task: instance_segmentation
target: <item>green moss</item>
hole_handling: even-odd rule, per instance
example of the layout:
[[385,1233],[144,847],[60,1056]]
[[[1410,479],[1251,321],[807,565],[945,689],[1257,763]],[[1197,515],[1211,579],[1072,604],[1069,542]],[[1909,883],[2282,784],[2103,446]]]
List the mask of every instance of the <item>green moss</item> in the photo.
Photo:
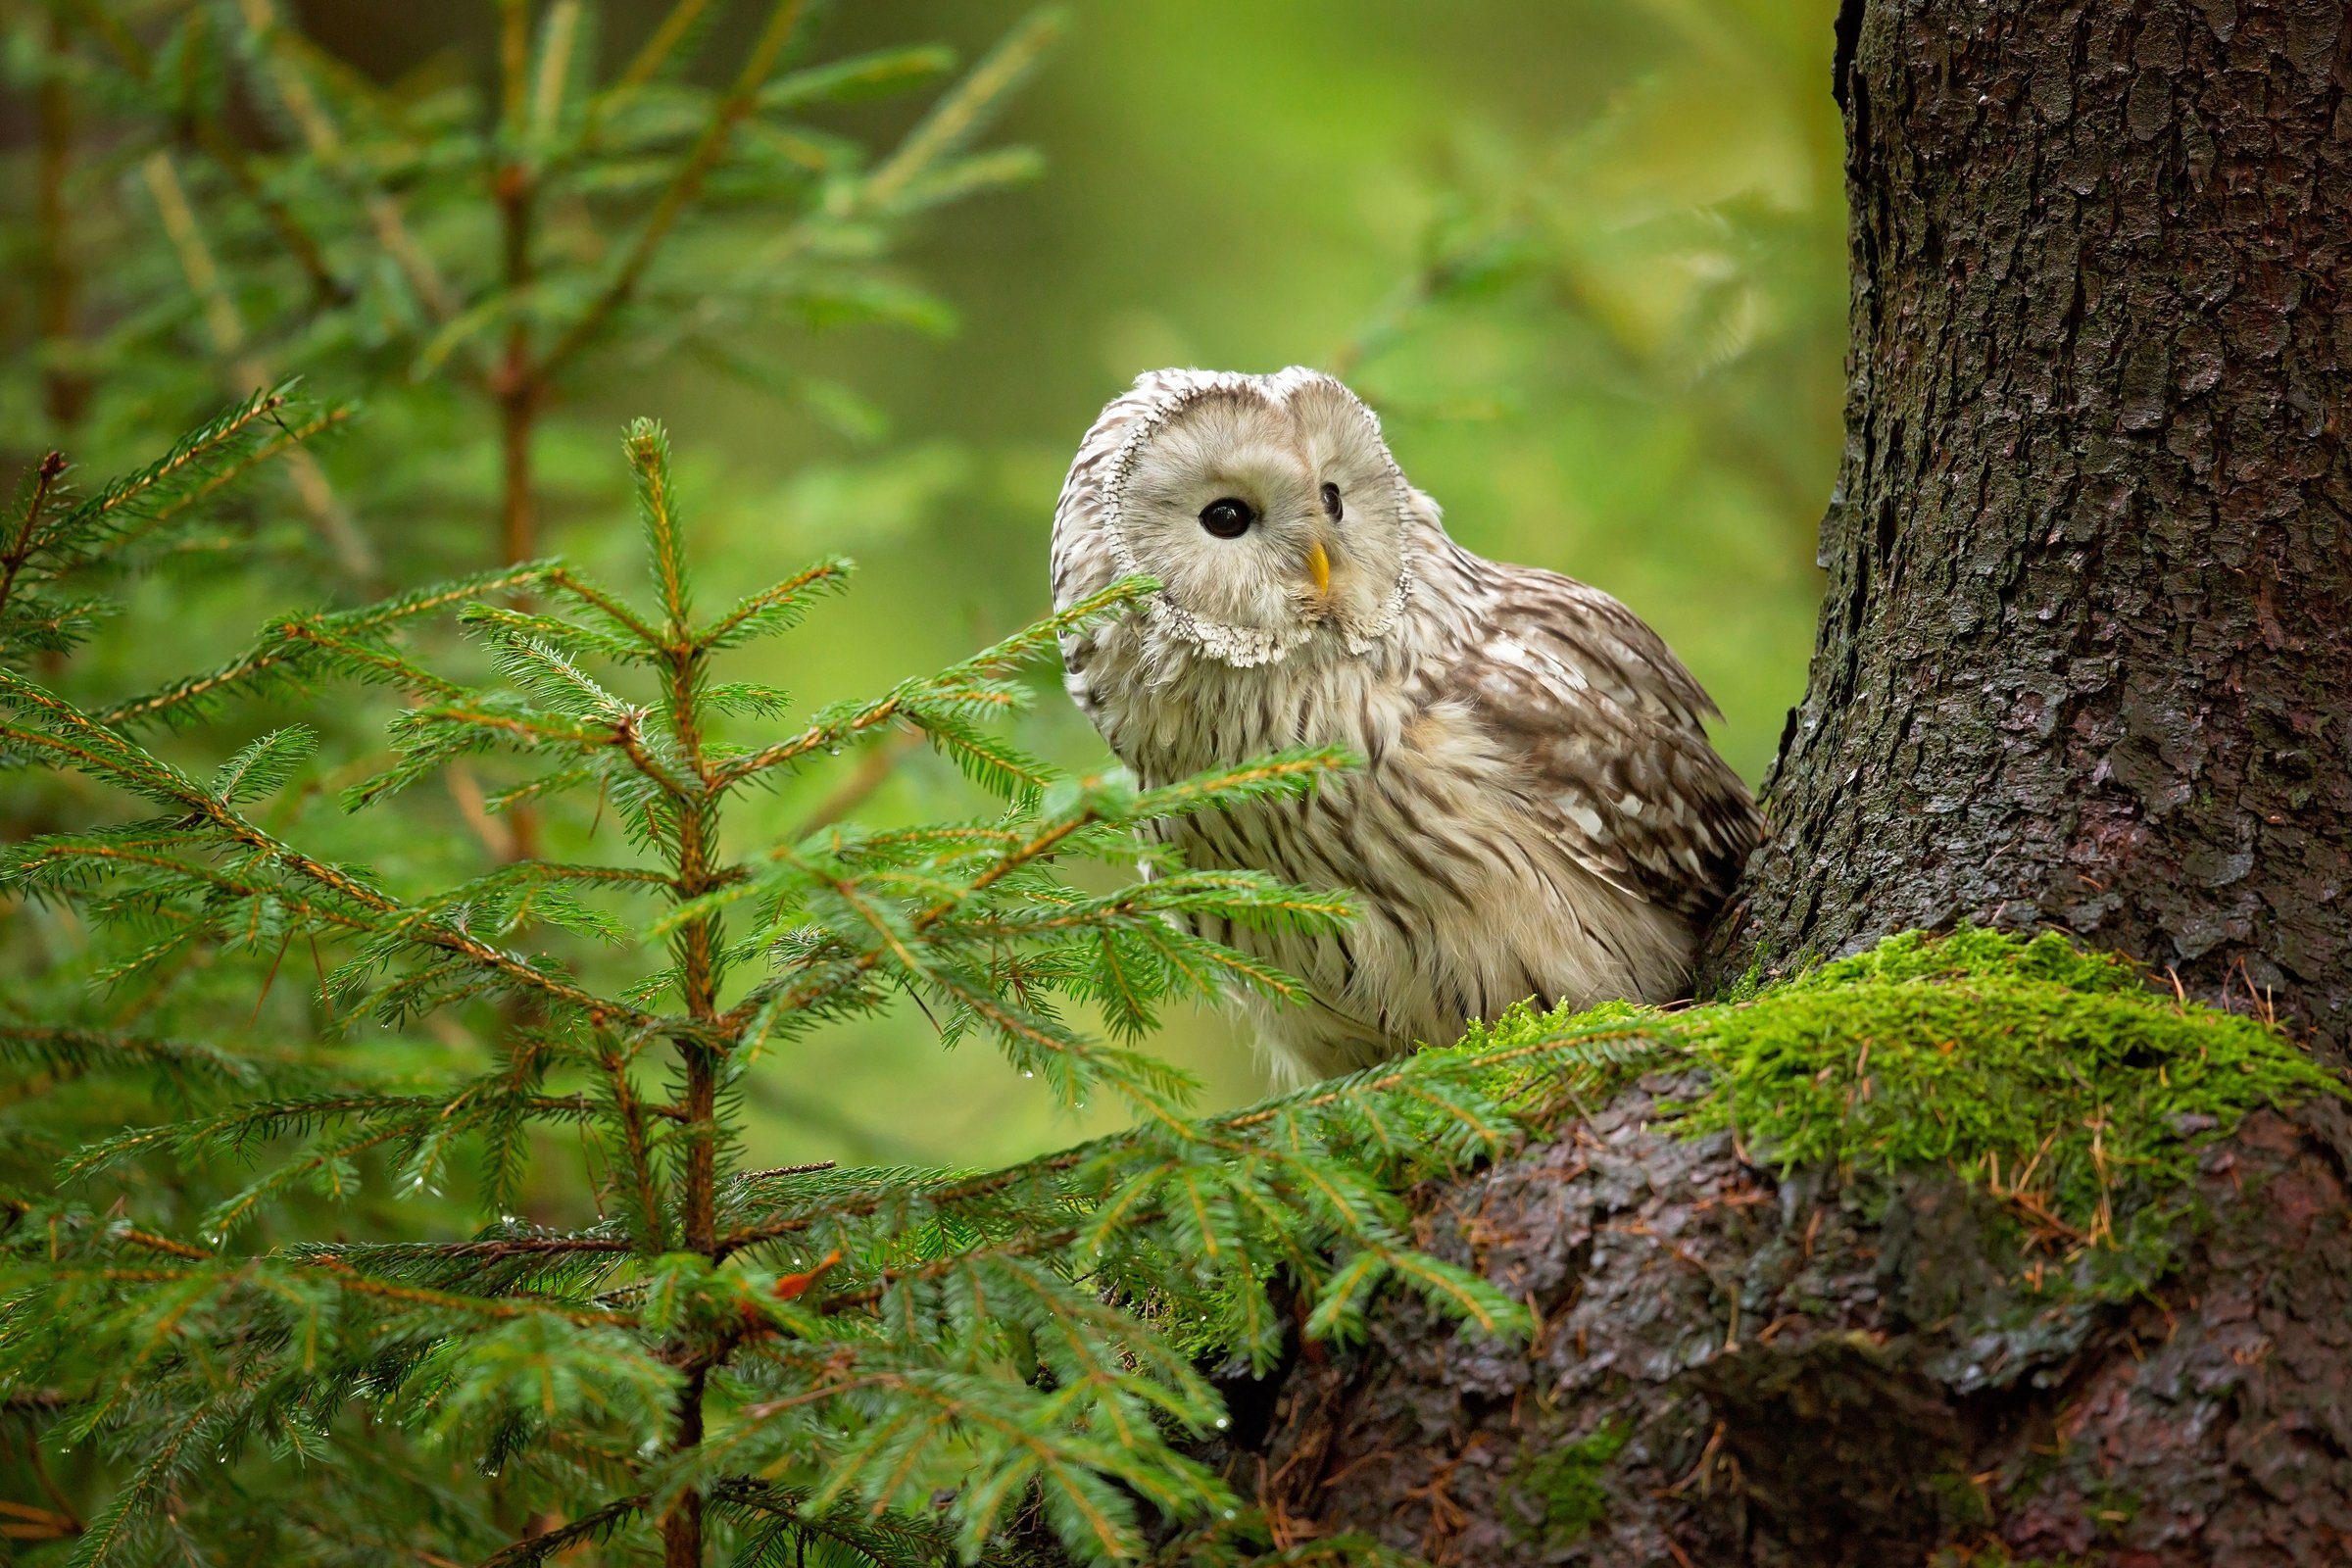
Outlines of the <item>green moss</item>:
[[1983,1487],[1972,1477],[1957,1468],[1946,1468],[1929,1477],[1929,1485],[1939,1499],[1941,1515],[1949,1527],[1982,1531],[1994,1523],[1990,1500]]
[[1541,1521],[1536,1533],[1546,1546],[1564,1546],[1585,1536],[1603,1516],[1608,1498],[1603,1477],[1631,1436],[1622,1424],[1610,1423],[1572,1444],[1530,1453],[1516,1470],[1515,1489],[1527,1513]]
[[2280,1035],[2253,1020],[2180,1002],[2126,958],[2082,952],[2053,934],[2027,938],[1966,928],[1944,937],[1911,933],[1741,999],[1664,1013],[1614,1004],[1576,1016],[1516,1011],[1465,1043],[1489,1050],[1560,1032],[1637,1027],[1659,1048],[1646,1064],[1702,1066],[1708,1085],[1695,1101],[1671,1108],[1675,1126],[1691,1135],[1730,1130],[1751,1156],[1784,1167],[1837,1168],[1867,1186],[1901,1170],[1941,1167],[2002,1201],[2029,1231],[2101,1256],[2094,1290],[2132,1291],[2162,1266],[2203,1147],[2230,1134],[2250,1111],[2344,1089]]

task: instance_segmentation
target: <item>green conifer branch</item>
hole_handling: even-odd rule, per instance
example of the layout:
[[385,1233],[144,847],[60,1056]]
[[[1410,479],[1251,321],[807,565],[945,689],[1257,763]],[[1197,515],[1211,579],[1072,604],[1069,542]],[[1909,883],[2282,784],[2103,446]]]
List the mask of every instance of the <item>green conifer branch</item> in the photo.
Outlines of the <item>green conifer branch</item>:
[[[214,115],[195,116],[189,130],[196,141],[267,221],[311,284],[314,302],[320,306],[338,305],[349,301],[352,289],[332,272],[319,240],[285,202],[272,193],[256,172],[246,151]],[[149,51],[103,0],[71,0],[77,21],[103,41],[122,69],[143,90],[151,93],[160,89]]]
[[[784,624],[841,573],[828,562],[751,596],[699,627],[664,437],[642,424],[625,441],[642,498],[656,614],[553,564],[439,586],[356,610],[278,621],[217,686],[386,680],[424,699],[392,721],[401,760],[348,798],[376,810],[392,787],[497,741],[549,781],[598,780],[647,864],[520,861],[411,895],[307,848],[262,805],[296,786],[310,742],[300,725],[268,732],[200,782],[107,721],[17,675],[0,676],[12,748],[138,791],[166,814],[122,829],[40,839],[11,854],[0,876],[109,920],[204,921],[224,950],[264,956],[303,934],[338,949],[319,999],[363,999],[386,1040],[485,998],[534,998],[490,1070],[435,1079],[246,1077],[167,1036],[0,1033],[0,1058],[182,1077],[206,1102],[89,1139],[63,1165],[79,1182],[256,1159],[260,1168],[197,1205],[203,1245],[21,1198],[64,1236],[25,1300],[110,1301],[103,1379],[74,1382],[76,1347],[0,1337],[0,1367],[42,1387],[87,1389],[136,1464],[177,1464],[170,1433],[188,1410],[251,1431],[361,1396],[424,1442],[472,1446],[590,1528],[661,1537],[668,1559],[701,1563],[716,1530],[759,1527],[769,1544],[854,1540],[894,1565],[978,1554],[1028,1507],[1080,1557],[1131,1559],[1143,1548],[1139,1507],[1193,1519],[1234,1500],[1174,1445],[1217,1418],[1192,1359],[1213,1342],[1270,1358],[1289,1321],[1267,1293],[1287,1273],[1318,1333],[1352,1334],[1376,1289],[1409,1288],[1483,1332],[1512,1332],[1523,1314],[1481,1280],[1410,1250],[1392,1184],[1503,1147],[1536,1081],[1600,1048],[1585,1035],[1522,1054],[1526,1071],[1433,1061],[1207,1123],[1184,1115],[1182,1074],[1078,1030],[1059,1003],[1100,999],[1129,1034],[1166,998],[1243,983],[1285,997],[1296,983],[1184,927],[1192,918],[1321,930],[1349,917],[1348,899],[1162,861],[1157,881],[1085,893],[1063,878],[1063,861],[1131,857],[1130,831],[1152,817],[1305,793],[1348,760],[1305,752],[1142,792],[1118,774],[1065,781],[1000,743],[979,721],[1019,706],[1018,667],[1093,618],[1129,612],[1151,585],[1128,582],[937,674],[832,711],[790,740],[730,755],[709,735],[714,657]],[[739,1171],[730,1103],[754,1056],[905,990],[929,1000],[948,1038],[977,1029],[1062,1099],[1108,1089],[1134,1109],[1134,1131],[998,1172]],[[739,862],[720,853],[725,785],[902,722],[1007,775],[1015,805],[1005,819],[869,831],[842,823]],[[486,1195],[515,1191],[535,1127],[575,1130],[600,1165],[595,1224],[546,1229],[504,1220],[463,1240],[232,1248],[303,1201],[344,1202],[381,1181],[437,1188],[477,1149]],[[522,929],[666,946],[666,963],[631,987],[505,947]],[[454,612],[498,672],[488,690],[437,673],[391,639],[432,612]],[[189,1337],[213,1321],[242,1323],[226,1394]],[[484,602],[521,580],[572,606],[577,620]],[[640,936],[602,905],[649,896],[662,906]],[[117,1521],[133,1541],[153,1495],[134,1485]],[[943,1485],[955,1500],[937,1522],[919,1512]],[[292,1443],[342,1443],[326,1426]]]
[[300,39],[284,27],[273,0],[238,0],[238,14],[244,27],[250,52],[318,164],[348,182],[359,196],[382,251],[394,260],[417,301],[434,319],[445,321],[456,313],[457,304],[428,252],[416,241],[399,202],[364,172],[355,170],[344,136],[314,86]]
[[700,139],[678,168],[604,287],[556,339],[539,362],[538,374],[543,378],[557,374],[603,327],[608,318],[630,298],[676,221],[700,194],[705,180],[724,156],[739,123],[756,107],[758,90],[782,56],[798,27],[805,0],[776,0],[727,93],[719,99]]
[[54,490],[68,467],[62,454],[55,452],[45,454],[26,485],[16,527],[4,554],[0,554],[0,612],[5,611],[19,575],[36,548],[39,533]]
[[379,602],[367,610],[281,623],[268,632],[248,651],[209,673],[176,682],[158,691],[118,704],[97,715],[104,724],[117,727],[148,721],[191,709],[201,715],[206,704],[231,692],[274,678],[298,677],[317,636],[376,634],[469,600],[537,586],[551,571],[550,564],[526,563]]

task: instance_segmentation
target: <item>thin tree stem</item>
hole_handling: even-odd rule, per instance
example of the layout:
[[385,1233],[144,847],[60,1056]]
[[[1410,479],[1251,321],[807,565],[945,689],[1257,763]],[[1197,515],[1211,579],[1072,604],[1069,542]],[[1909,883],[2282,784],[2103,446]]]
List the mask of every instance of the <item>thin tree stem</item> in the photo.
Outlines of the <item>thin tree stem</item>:
[[530,334],[520,307],[520,296],[532,280],[533,179],[530,171],[518,161],[500,169],[495,189],[501,224],[505,283],[512,313],[502,361],[495,381],[502,422],[502,564],[513,564],[534,557],[537,535],[532,465],[533,438],[541,401],[541,370],[533,361]]
[[715,1255],[715,1054],[706,1046],[695,1044],[683,1047],[687,1078],[682,1116],[689,1144],[683,1196],[685,1246],[706,1255]]
[[[714,862],[716,827],[710,764],[705,751],[699,708],[699,666],[704,657],[685,618],[682,593],[674,590],[668,597],[664,638],[673,731],[693,776],[692,794],[674,800],[678,823],[675,887],[681,901],[696,899],[720,884],[725,870]],[[716,1173],[719,1134],[716,1094],[720,1056],[705,1037],[677,1041],[684,1074],[681,1134],[686,1141],[681,1202],[682,1245],[716,1263],[722,1255],[716,1225]],[[674,939],[686,1009],[707,1036],[726,1028],[719,1015],[716,918],[706,916],[687,921]],[[687,1489],[663,1520],[664,1568],[699,1568],[703,1558],[703,1499],[698,1490]],[[703,1397],[709,1362],[693,1359],[681,1394],[672,1449],[680,1452],[701,1443],[704,1423]]]
[[[662,1522],[665,1568],[701,1568],[704,1559],[703,1497],[698,1488],[685,1489]],[[704,1425],[703,1401],[708,1374],[707,1367],[697,1366],[689,1371],[679,1396],[675,1449],[680,1450],[697,1446],[702,1440]]]
[[538,408],[537,389],[527,383],[513,390],[502,390],[499,397],[502,438],[501,564],[514,564],[534,558],[537,541],[536,513],[533,489],[532,447]]
[[[78,317],[78,278],[73,266],[69,210],[64,190],[72,160],[74,127],[72,99],[61,73],[45,73],[35,99],[38,151],[36,246],[33,262],[33,280],[43,360],[44,408],[52,431],[67,431],[80,421],[91,389],[87,378],[67,363]],[[47,47],[53,59],[62,61],[68,43],[63,16],[52,15]]]

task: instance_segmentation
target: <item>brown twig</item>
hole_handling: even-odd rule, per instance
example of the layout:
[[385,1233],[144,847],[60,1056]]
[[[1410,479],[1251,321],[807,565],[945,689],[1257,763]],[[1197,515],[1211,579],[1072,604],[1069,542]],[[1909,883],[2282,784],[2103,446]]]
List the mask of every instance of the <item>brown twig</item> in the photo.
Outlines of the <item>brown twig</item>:
[[744,1183],[824,1172],[837,1168],[838,1161],[828,1159],[804,1163],[783,1165],[741,1173],[734,1179],[739,1183]]
[[62,453],[51,451],[45,455],[38,467],[14,538],[0,560],[0,608],[6,607],[20,573],[38,542],[39,530],[50,495],[69,466]]
[[451,760],[442,769],[446,790],[462,818],[492,859],[504,863],[530,858],[521,854],[516,835],[510,826],[489,811],[484,794],[469,768],[461,760]]
[[[170,155],[158,150],[141,163],[141,172],[191,290],[203,309],[209,336],[228,366],[232,393],[272,385],[278,378],[264,358],[250,347],[245,324],[224,283]],[[340,503],[316,459],[299,445],[291,447],[286,464],[299,497],[318,535],[329,546],[343,570],[364,586],[374,583],[380,568],[372,551]]]

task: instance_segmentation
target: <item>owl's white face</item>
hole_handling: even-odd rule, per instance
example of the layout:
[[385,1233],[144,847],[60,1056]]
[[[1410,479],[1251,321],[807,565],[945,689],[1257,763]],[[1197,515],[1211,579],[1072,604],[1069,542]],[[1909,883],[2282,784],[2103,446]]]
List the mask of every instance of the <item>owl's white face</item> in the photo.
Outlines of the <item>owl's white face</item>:
[[1144,439],[1115,496],[1120,530],[1137,568],[1158,579],[1171,603],[1202,620],[1292,639],[1323,632],[1343,640],[1368,634],[1393,611],[1405,548],[1404,485],[1368,412],[1339,382],[1314,372],[1294,370],[1268,377],[1236,378],[1190,396]]

